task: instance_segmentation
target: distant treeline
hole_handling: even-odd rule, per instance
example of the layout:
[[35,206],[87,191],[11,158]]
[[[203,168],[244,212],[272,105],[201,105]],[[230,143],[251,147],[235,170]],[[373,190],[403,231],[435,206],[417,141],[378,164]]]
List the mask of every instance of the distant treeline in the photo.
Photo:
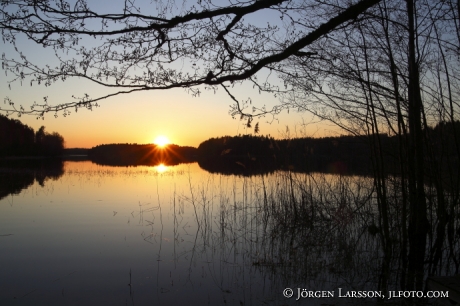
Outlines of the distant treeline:
[[[9,119],[0,114],[0,156],[14,156],[87,155],[89,159],[99,164],[124,166],[133,165],[173,165],[198,161],[200,167],[209,172],[229,174],[248,174],[268,173],[281,169],[299,172],[317,172],[370,175],[375,164],[373,149],[380,148],[386,165],[385,172],[398,174],[399,147],[402,136],[388,136],[384,134],[376,134],[369,136],[347,136],[316,138],[299,138],[276,140],[272,137],[247,135],[239,136],[226,136],[208,139],[200,144],[198,148],[170,144],[163,148],[154,144],[111,144],[99,145],[90,149],[77,148],[64,150],[64,139],[57,133],[47,134],[43,126],[36,132],[31,128],[17,120]],[[440,156],[447,159],[443,170],[454,169],[459,166],[456,148],[460,143],[460,121],[449,123],[441,122],[426,132],[432,142],[426,142],[425,150],[433,157]],[[432,164],[426,163],[428,174]]]
[[46,133],[44,125],[36,132],[30,127],[22,123],[18,120],[8,118],[0,114],[0,156],[57,156],[62,154],[64,147],[64,138],[59,134],[55,132],[51,133]]
[[[157,165],[162,163],[166,165],[173,165],[198,161],[200,167],[209,172],[214,173],[252,175],[272,172],[281,169],[299,172],[314,172],[371,175],[375,162],[372,158],[373,154],[372,150],[377,146],[382,148],[383,158],[386,162],[386,172],[398,174],[399,170],[397,166],[400,139],[396,136],[391,137],[384,134],[368,136],[347,136],[316,138],[300,138],[277,140],[271,137],[246,135],[240,136],[227,136],[209,139],[201,143],[198,148],[180,146],[171,144],[163,148],[153,144],[109,144],[96,146],[88,151],[88,158],[99,164],[124,166],[133,165]],[[453,124],[441,123],[428,131],[436,142],[427,143],[425,149],[435,156],[443,152],[443,156],[449,155],[455,156],[455,144],[460,142],[460,121]],[[451,158],[446,167],[458,166],[458,159]]]
[[339,173],[369,173],[370,164],[369,149],[364,138],[348,136],[320,138],[299,138],[287,140],[275,140],[274,138],[248,135],[241,136],[227,136],[209,139],[200,144],[198,148],[180,146],[171,144],[163,148],[153,144],[108,144],[95,146],[88,151],[88,158],[99,164],[124,166],[133,165],[157,165],[162,163],[166,165],[173,165],[198,161],[201,168],[212,173],[237,174],[246,174],[251,175],[272,172],[279,169],[286,169],[301,172],[317,171]]
[[364,173],[369,171],[370,166],[369,149],[365,142],[365,138],[349,136],[318,138],[299,138],[279,140],[269,137],[245,135],[232,137],[228,136],[208,139],[198,147],[199,165],[204,169],[210,172],[226,173],[230,174],[261,173],[271,172],[280,169],[302,172],[319,171],[324,172],[345,173],[349,172],[356,173]]
[[171,144],[163,148],[154,144],[107,144],[103,145],[99,145],[90,149],[88,152],[88,157],[93,161],[100,164],[120,166],[135,165],[157,165],[162,163],[166,165],[176,165],[180,163],[188,163],[196,161],[197,149],[193,147],[181,146]]
[[[279,140],[270,137],[245,135],[232,137],[228,136],[208,139],[198,146],[198,161],[200,166],[207,171],[230,174],[261,173],[271,172],[278,169],[290,170],[298,172],[309,172],[314,171],[330,173],[357,174],[371,174],[375,162],[372,158],[374,149],[378,147],[382,149],[386,166],[386,173],[399,173],[398,166],[400,138],[383,134],[369,136],[347,136],[316,138],[299,138]],[[445,163],[447,167],[457,167],[460,162],[456,158],[456,144],[460,144],[460,122],[456,120],[453,124],[441,122],[426,132],[436,141],[426,144],[426,151],[435,156],[451,156],[449,163]]]

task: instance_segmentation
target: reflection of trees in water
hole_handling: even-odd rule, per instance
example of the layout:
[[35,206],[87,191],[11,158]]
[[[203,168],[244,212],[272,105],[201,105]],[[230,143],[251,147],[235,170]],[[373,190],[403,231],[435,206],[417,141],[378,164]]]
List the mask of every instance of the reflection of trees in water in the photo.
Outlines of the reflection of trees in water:
[[30,172],[17,172],[11,169],[2,168],[0,171],[0,200],[12,194],[18,194],[25,188],[33,184],[34,180],[34,174]]
[[24,189],[31,185],[36,181],[43,187],[47,179],[56,180],[64,174],[64,170],[63,161],[59,159],[9,159],[9,160],[0,160],[0,200],[12,194],[19,194]]
[[[387,177],[388,227],[388,234],[384,231],[379,211],[379,200],[373,178],[354,176],[345,176],[318,174],[296,174],[288,172],[277,172],[273,177],[242,178],[241,186],[235,183],[228,188],[208,183],[197,188],[193,187],[189,196],[181,199],[194,207],[199,226],[193,252],[198,258],[220,264],[215,273],[222,290],[248,292],[249,282],[260,281],[256,277],[245,279],[242,275],[246,272],[271,280],[269,288],[264,288],[264,301],[272,299],[291,303],[282,297],[282,289],[286,287],[335,291],[337,298],[339,288],[346,290],[380,290],[387,296],[389,290],[402,290],[409,263],[403,253],[407,248],[408,241],[402,230],[400,178]],[[459,210],[458,205],[448,213],[453,215],[448,224],[448,234],[440,243],[436,229],[440,222],[436,215],[438,207],[435,197],[430,197],[429,214],[430,225],[424,271],[425,280],[430,275],[453,275],[457,273],[460,251]],[[175,222],[176,234],[184,224]],[[344,301],[340,303],[361,303],[355,299]],[[385,248],[389,238],[391,242],[391,248]],[[434,191],[427,187],[427,195]],[[242,281],[231,283],[229,279]]]
[[293,160],[286,162],[263,156],[254,157],[242,155],[243,156],[226,156],[217,158],[201,157],[197,160],[200,168],[210,173],[229,175],[235,175],[252,176],[264,174],[272,174],[278,170],[289,170],[298,173],[305,173],[318,172],[335,174],[358,175],[365,175],[369,176],[373,174],[370,167],[367,163],[358,159],[354,160],[343,160],[330,158],[316,157],[311,157],[307,160]]
[[236,157],[230,156],[227,158],[222,158],[218,159],[214,158],[200,158],[198,161],[200,168],[210,173],[214,173],[228,175],[239,175],[250,176],[264,174],[270,174],[277,170],[278,168],[274,161],[268,158],[258,158],[253,160],[248,156]]

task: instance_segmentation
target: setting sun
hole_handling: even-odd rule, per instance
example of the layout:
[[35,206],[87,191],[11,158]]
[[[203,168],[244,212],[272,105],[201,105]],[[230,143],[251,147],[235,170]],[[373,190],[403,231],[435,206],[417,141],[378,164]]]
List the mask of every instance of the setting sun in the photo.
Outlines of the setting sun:
[[153,143],[161,147],[164,147],[170,143],[169,139],[165,136],[163,135],[161,135],[157,137],[156,138]]

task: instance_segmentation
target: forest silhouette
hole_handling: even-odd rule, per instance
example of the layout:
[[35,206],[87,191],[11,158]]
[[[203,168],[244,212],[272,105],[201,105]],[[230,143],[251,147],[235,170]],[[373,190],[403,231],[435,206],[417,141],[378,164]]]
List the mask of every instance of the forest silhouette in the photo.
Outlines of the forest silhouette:
[[0,156],[58,156],[63,154],[64,146],[64,138],[56,132],[50,133],[46,132],[44,126],[41,126],[39,130],[35,133],[34,129],[22,123],[18,120],[10,119],[5,116],[0,114]]
[[92,161],[102,165],[121,166],[135,166],[142,165],[153,166],[161,164],[168,165],[176,165],[180,163],[188,163],[196,161],[196,148],[171,144],[164,147],[158,146],[154,144],[104,144],[91,148],[88,152],[88,156]]
[[[92,161],[103,165],[122,166],[155,165],[162,164],[171,166],[183,163],[197,162],[201,168],[211,173],[218,173],[230,175],[251,175],[271,173],[277,170],[286,170],[305,173],[312,172],[332,173],[346,175],[373,175],[372,146],[372,139],[367,136],[345,136],[314,138],[309,137],[278,140],[267,136],[241,135],[239,136],[225,136],[207,139],[197,147],[185,146],[170,144],[163,148],[154,144],[109,144],[99,145],[88,150],[88,156]],[[436,141],[424,144],[436,155],[446,154],[452,157],[456,156],[455,145],[460,129],[460,122],[456,121],[454,124],[442,122],[431,128],[426,132]],[[385,162],[388,166],[386,170],[388,174],[399,175],[398,160],[399,141],[398,137],[380,134],[381,140],[380,144]],[[445,172],[448,168],[457,167],[459,163],[457,158],[451,158],[450,163],[444,164]],[[431,173],[428,165],[427,170],[427,177]]]
[[[43,125],[37,132],[18,121],[0,115],[0,157],[18,158],[55,157],[74,160],[77,153],[79,161],[85,153],[89,159],[97,164],[115,166],[153,166],[161,164],[169,166],[185,163],[197,162],[202,169],[212,173],[247,176],[272,173],[277,170],[284,170],[303,173],[316,172],[346,175],[358,175],[373,176],[374,167],[372,138],[364,135],[315,138],[308,137],[276,140],[272,137],[251,135],[225,136],[207,139],[197,147],[183,146],[172,144],[162,147],[155,144],[102,144],[89,149],[64,149],[64,137],[56,132],[49,134]],[[455,144],[460,142],[460,121],[441,122],[426,131],[432,141],[425,143],[425,151],[430,152],[435,161],[437,156],[448,156],[449,163],[441,163],[443,169],[438,169],[430,163],[426,164],[425,181],[433,181],[440,173],[450,177],[445,183],[448,191],[458,183],[458,175],[452,176],[452,170],[460,167]],[[17,192],[31,184],[37,174],[36,170],[40,166],[27,164],[14,165],[9,160],[7,170],[1,179],[11,182],[0,192],[4,195]],[[386,166],[386,174],[400,175],[399,160],[400,143],[398,137],[380,134],[380,147]],[[11,179],[11,166],[20,167],[31,170],[23,175]],[[62,164],[52,169],[60,169],[59,173],[64,173]],[[38,177],[37,181],[44,181]],[[19,185],[13,182],[21,182]]]
[[[197,162],[201,168],[211,173],[218,173],[230,175],[251,175],[271,173],[277,170],[287,170],[295,172],[320,172],[324,173],[372,175],[373,164],[372,157],[372,139],[365,135],[313,138],[309,137],[285,139],[277,139],[267,136],[245,135],[216,137],[205,140],[197,147],[170,144],[164,147],[153,144],[132,144],[126,143],[98,145],[90,149],[64,148],[64,138],[56,132],[46,133],[44,125],[36,132],[30,127],[16,120],[0,115],[0,157],[34,157],[38,156],[49,157],[72,158],[75,154],[80,155],[86,154],[89,159],[98,164],[116,166],[137,166],[141,165],[152,166],[162,164],[170,166],[185,163]],[[459,142],[460,120],[452,123],[441,122],[432,128],[428,128],[427,133],[433,141],[425,143],[425,150],[431,152],[435,156],[447,155],[451,157],[449,163],[443,163],[442,172],[448,173],[450,169],[459,167],[455,144]],[[386,165],[387,174],[398,174],[398,154],[400,144],[398,137],[380,134],[380,144]],[[427,178],[434,171],[427,163]]]

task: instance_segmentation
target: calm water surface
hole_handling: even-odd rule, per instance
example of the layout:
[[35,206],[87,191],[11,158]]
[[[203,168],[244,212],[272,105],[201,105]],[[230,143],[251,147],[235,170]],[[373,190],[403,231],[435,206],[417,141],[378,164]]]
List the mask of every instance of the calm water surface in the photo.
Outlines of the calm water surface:
[[[186,164],[170,167],[119,167],[101,166],[88,161],[68,161],[50,165],[39,164],[17,167],[0,164],[0,305],[327,305],[374,304],[379,299],[361,299],[339,298],[339,291],[378,291],[383,267],[382,245],[379,235],[376,198],[372,178],[315,173],[303,174],[279,171],[269,175],[245,177],[207,173],[196,164]],[[391,272],[386,290],[398,290],[400,259],[394,255],[388,265]],[[298,288],[333,292],[334,298],[298,298]],[[390,225],[397,238],[399,218],[391,218]],[[290,300],[282,296],[284,288],[293,288],[293,296]],[[399,206],[395,205],[389,212],[397,217]]]
[[36,181],[16,194],[12,194],[0,199],[0,305],[254,305],[287,303],[281,291],[289,285],[277,276],[276,271],[267,272],[261,267],[258,248],[265,248],[261,243],[261,221],[256,217],[258,208],[253,197],[260,188],[260,179],[209,174],[193,164],[170,167],[115,167],[101,166],[85,161],[81,162],[65,162],[63,176],[54,179],[48,178],[41,185]]

